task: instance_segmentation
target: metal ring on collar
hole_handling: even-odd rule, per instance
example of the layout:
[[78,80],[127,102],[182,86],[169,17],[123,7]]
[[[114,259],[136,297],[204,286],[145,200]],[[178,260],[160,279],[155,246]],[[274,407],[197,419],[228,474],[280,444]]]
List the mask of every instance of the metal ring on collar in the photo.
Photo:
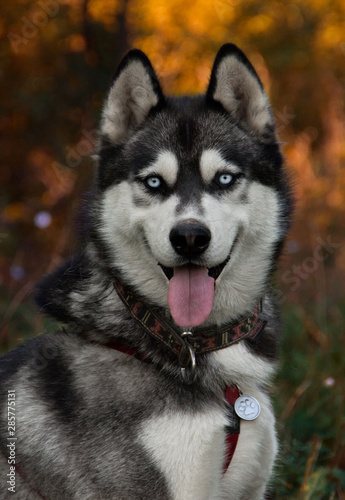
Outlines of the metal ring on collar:
[[190,369],[189,367],[188,371],[186,367],[180,367],[182,379],[185,383],[190,384],[191,384],[195,381],[196,377],[196,360],[194,352],[191,346],[187,346],[190,356]]
[[[180,354],[180,365],[181,375],[183,382],[188,383],[186,384],[191,384],[195,381],[196,377],[196,359],[194,351],[192,347],[186,342],[185,342]],[[189,355],[187,361],[183,360],[183,365],[182,362],[182,354],[185,354],[185,349],[187,349]],[[181,334],[181,337],[192,336],[193,334],[187,331]]]

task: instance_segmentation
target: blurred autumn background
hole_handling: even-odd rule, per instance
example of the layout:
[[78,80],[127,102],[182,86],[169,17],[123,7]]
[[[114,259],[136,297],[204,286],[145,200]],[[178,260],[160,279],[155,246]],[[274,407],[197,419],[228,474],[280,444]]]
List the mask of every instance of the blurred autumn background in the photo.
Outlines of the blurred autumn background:
[[53,269],[72,252],[75,244],[75,219],[80,201],[91,184],[94,165],[91,155],[97,144],[97,129],[103,99],[115,67],[128,48],[138,47],[147,53],[160,76],[166,93],[195,93],[205,89],[216,52],[223,43],[232,41],[241,47],[255,66],[270,97],[280,139],[295,186],[296,202],[295,220],[277,275],[277,289],[283,311],[285,332],[282,348],[282,359],[274,393],[281,447],[281,451],[269,499],[345,499],[344,337],[345,299],[344,287],[345,263],[344,227],[345,223],[345,120],[344,111],[345,81],[345,3],[341,0],[267,0],[263,3],[256,0],[128,0],[11,0],[0,4],[1,81],[0,152],[1,205],[0,254],[1,316],[0,351],[4,352],[34,335],[57,328],[54,322],[40,315],[33,302],[32,289],[39,277]]

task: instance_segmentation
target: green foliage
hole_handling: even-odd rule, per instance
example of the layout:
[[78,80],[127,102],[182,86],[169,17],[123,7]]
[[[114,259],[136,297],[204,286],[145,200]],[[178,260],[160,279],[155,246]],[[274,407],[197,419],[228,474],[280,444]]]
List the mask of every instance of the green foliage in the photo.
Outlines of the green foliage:
[[345,355],[343,336],[345,318],[343,305],[338,307],[338,320],[330,322],[327,315],[320,327],[313,326],[316,331],[322,326],[325,339],[321,346],[315,333],[306,327],[311,321],[300,307],[290,305],[285,308],[284,317],[284,335],[282,343],[282,362],[277,378],[277,391],[275,402],[278,419],[278,432],[281,444],[281,450],[274,487],[276,499],[321,500],[340,499],[345,492],[345,431],[345,397],[343,389],[343,382],[345,373],[344,363],[339,362]]

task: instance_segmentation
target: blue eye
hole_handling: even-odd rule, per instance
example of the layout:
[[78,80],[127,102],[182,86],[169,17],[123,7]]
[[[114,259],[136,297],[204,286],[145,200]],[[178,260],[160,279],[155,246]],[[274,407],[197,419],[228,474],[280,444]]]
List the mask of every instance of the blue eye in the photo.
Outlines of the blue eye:
[[145,182],[149,188],[154,189],[158,189],[162,186],[162,182],[159,176],[150,176],[145,179]]
[[218,182],[223,186],[230,185],[234,179],[234,177],[230,174],[224,174],[226,173],[222,174],[218,177]]

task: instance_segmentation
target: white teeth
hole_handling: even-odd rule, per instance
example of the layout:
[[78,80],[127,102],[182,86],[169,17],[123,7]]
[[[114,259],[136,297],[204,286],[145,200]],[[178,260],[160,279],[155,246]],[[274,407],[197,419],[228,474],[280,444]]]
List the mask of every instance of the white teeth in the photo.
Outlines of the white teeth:
[[[207,268],[208,272],[208,275],[216,280],[220,275],[226,265],[229,261],[231,256],[229,253],[229,255],[225,261],[213,267],[209,268]],[[168,280],[170,281],[174,274],[174,271],[172,267],[168,267],[158,263]],[[197,267],[199,267],[194,264],[189,264],[191,265]]]
[[226,260],[222,263],[218,265],[208,269],[208,272],[209,276],[210,276],[216,280],[217,280],[227,263],[229,262],[230,258],[230,253]]

